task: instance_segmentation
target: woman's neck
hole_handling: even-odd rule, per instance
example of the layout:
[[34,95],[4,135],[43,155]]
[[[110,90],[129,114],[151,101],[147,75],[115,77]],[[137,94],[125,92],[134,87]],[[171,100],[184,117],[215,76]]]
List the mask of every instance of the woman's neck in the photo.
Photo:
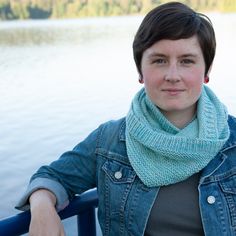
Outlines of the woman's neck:
[[174,111],[170,112],[162,111],[163,115],[175,126],[180,129],[182,129],[188,125],[195,117],[196,111],[195,107],[194,109],[190,110],[182,111]]

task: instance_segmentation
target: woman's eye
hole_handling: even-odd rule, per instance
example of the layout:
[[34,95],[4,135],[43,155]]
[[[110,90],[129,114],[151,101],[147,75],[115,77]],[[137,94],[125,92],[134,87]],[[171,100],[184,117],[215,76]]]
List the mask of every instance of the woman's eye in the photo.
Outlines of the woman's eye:
[[187,64],[185,65],[192,64],[195,62],[193,60],[189,59],[183,59],[181,62],[181,64]]
[[157,64],[162,64],[166,63],[166,60],[161,58],[157,59],[153,62]]

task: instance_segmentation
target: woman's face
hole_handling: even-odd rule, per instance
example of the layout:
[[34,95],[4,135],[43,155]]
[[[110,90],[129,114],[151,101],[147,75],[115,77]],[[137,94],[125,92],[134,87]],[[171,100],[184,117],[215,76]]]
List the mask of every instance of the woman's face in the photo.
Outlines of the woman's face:
[[196,103],[200,96],[205,75],[205,64],[202,52],[196,36],[191,37],[191,38],[175,40],[161,40],[151,46],[151,47],[144,51],[141,63],[142,76],[144,83],[145,89],[149,97],[157,107],[159,107],[166,117],[171,116],[175,114],[189,117],[191,120],[196,110]]

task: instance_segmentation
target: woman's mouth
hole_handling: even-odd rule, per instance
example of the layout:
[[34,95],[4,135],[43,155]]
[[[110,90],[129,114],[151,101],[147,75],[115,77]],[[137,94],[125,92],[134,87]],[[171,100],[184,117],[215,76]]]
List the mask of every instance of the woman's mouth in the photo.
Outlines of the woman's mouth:
[[166,89],[162,89],[162,92],[164,92],[172,96],[178,95],[186,90],[182,89],[178,89],[168,88]]

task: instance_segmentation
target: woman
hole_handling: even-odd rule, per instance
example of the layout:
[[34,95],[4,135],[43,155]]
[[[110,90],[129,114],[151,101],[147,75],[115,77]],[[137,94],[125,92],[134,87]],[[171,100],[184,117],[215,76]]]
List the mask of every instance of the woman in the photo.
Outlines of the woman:
[[140,78],[139,82],[145,85],[135,96],[127,116],[117,121],[111,121],[101,125],[71,151],[65,153],[56,161],[49,166],[43,166],[33,176],[27,191],[18,204],[18,208],[25,209],[30,206],[32,216],[30,231],[32,235],[64,235],[64,231],[56,211],[65,207],[73,196],[92,188],[97,187],[99,200],[98,217],[103,235],[147,235],[171,235],[180,236],[188,235],[227,236],[236,234],[236,119],[228,115],[226,108],[205,84],[209,82],[209,74],[215,54],[216,45],[214,32],[211,22],[205,15],[197,13],[185,5],[177,2],[171,2],[157,7],[147,14],[138,30],[133,43],[134,58]]

